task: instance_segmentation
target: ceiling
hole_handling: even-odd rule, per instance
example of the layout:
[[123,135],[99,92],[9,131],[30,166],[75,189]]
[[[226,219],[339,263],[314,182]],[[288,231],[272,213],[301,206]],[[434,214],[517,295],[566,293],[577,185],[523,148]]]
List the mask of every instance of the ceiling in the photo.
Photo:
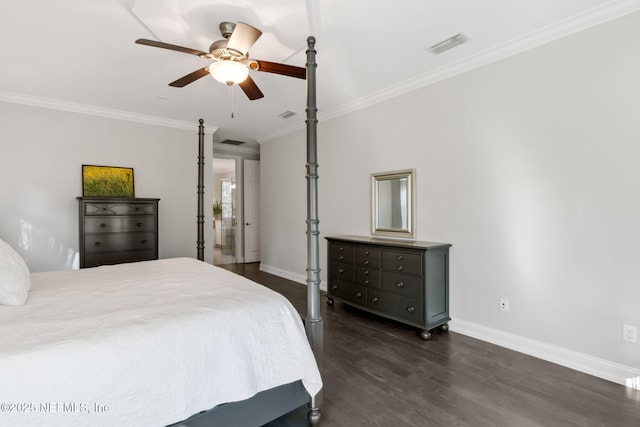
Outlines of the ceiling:
[[[171,88],[167,84],[209,63],[193,55],[134,44],[135,39],[146,38],[206,51],[211,42],[222,38],[217,27],[221,21],[244,22],[263,30],[263,35],[250,50],[251,58],[305,66],[306,37],[312,34],[317,38],[318,118],[322,121],[405,92],[640,9],[640,0],[546,0],[530,1],[492,0],[396,0],[392,1],[350,0],[69,0],[24,0],[0,2],[0,100],[192,129],[202,117],[210,131],[215,131],[214,140],[228,139],[263,142],[304,126],[306,99],[306,81],[252,70],[251,76],[266,96],[250,102],[238,87],[230,88],[206,76],[183,88]],[[427,48],[459,33],[467,35],[471,41],[439,55],[431,54]],[[278,116],[288,110],[297,114],[287,120]]]

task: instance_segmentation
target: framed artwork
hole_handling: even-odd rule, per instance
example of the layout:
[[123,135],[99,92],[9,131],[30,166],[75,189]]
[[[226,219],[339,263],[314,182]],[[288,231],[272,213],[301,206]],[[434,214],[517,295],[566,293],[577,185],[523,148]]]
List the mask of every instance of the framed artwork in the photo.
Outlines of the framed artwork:
[[133,168],[106,166],[82,165],[82,176],[83,196],[88,197],[92,196],[103,197],[134,197],[134,172]]

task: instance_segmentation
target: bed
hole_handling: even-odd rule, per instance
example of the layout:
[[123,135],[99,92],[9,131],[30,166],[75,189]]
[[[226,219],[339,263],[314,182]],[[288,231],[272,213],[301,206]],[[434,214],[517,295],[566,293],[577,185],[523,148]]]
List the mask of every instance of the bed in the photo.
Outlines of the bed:
[[0,335],[3,341],[0,351],[0,402],[15,406],[4,409],[0,417],[3,425],[163,426],[175,423],[224,403],[242,401],[264,391],[300,381],[309,397],[317,394],[323,384],[299,314],[283,296],[234,273],[191,258],[175,258],[76,270],[31,274],[31,286],[27,304],[0,310]]

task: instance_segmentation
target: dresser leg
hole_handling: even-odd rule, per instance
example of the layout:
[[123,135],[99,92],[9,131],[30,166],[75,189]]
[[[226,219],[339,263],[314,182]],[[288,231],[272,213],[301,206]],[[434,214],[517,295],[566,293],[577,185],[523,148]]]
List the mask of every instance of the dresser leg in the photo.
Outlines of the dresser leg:
[[447,332],[449,329],[449,325],[446,323],[440,326],[441,331]]
[[422,340],[430,340],[432,336],[431,332],[427,330],[422,330],[419,335]]

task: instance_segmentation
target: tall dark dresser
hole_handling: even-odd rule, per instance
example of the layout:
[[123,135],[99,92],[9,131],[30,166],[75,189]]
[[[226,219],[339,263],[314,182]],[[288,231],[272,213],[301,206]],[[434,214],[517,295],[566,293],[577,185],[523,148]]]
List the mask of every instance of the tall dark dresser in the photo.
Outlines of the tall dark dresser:
[[79,205],[79,230],[80,268],[94,267],[96,266],[158,259],[158,205],[159,199],[149,198],[78,197]]
[[326,237],[328,244],[328,304],[333,305],[335,299],[363,310],[419,328],[421,338],[427,340],[431,338],[431,330],[437,327],[448,331],[449,311],[449,243],[440,243],[393,240],[354,236]]

